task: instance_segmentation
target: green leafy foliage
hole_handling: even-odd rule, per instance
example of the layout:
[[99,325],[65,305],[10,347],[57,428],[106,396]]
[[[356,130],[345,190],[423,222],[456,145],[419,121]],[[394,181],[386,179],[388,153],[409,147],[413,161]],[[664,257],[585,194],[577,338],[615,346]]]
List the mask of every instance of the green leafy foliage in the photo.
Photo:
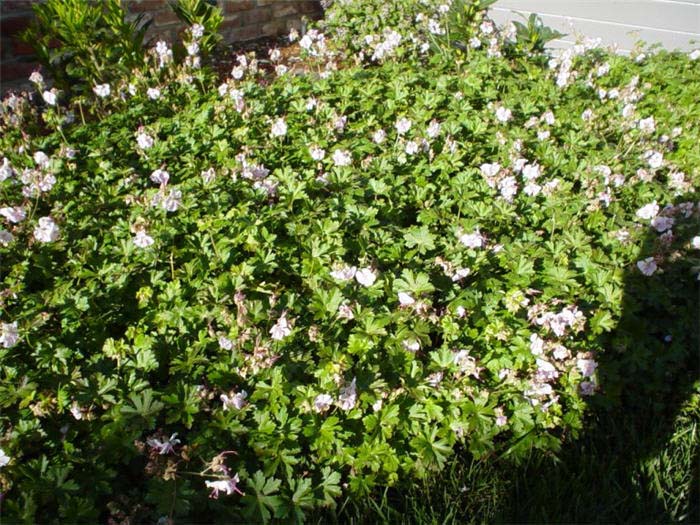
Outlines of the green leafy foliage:
[[[496,42],[466,52],[422,28],[410,40],[403,14],[390,13],[397,25],[373,39],[344,42],[343,1],[328,10],[329,46],[317,28],[301,38],[311,73],[264,76],[251,56],[238,59],[240,78],[217,79],[191,55],[178,62],[164,45],[151,52],[144,68],[108,84],[91,100],[36,107],[16,98],[3,104],[2,124],[0,352],[0,441],[5,512],[26,520],[88,519],[152,520],[197,515],[232,521],[306,520],[314,511],[441,471],[457,447],[477,458],[498,457],[516,464],[536,450],[556,453],[563,438],[580,433],[589,404],[613,403],[625,394],[624,378],[632,369],[645,377],[648,393],[663,387],[666,371],[684,367],[699,334],[678,328],[695,322],[698,210],[690,195],[698,185],[699,87],[695,63],[684,54],[663,52],[640,61],[585,46],[548,64],[541,57],[509,52],[508,39],[476,8],[471,38]],[[441,6],[415,2],[406,11],[449,26]],[[379,16],[384,8],[376,3],[366,16]],[[349,58],[360,51],[372,66]]]

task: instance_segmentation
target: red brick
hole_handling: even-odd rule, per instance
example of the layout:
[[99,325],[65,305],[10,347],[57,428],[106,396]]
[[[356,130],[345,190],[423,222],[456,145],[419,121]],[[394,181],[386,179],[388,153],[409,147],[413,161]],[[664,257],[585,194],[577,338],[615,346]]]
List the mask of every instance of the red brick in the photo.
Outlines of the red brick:
[[228,15],[220,25],[220,32],[224,32],[234,28],[238,28],[242,26],[242,20],[241,16],[233,15]]
[[163,9],[155,13],[154,18],[154,24],[160,26],[171,24],[179,22],[179,19],[173,10],[169,8],[167,9]]
[[230,14],[237,13],[241,11],[249,10],[255,7],[255,3],[251,0],[222,0],[221,5],[222,5],[224,14]]
[[298,6],[293,3],[289,2],[273,5],[273,18],[280,18],[298,14]]
[[272,10],[268,8],[258,8],[249,10],[242,13],[242,25],[248,25],[261,24],[270,21],[272,18]]
[[34,62],[20,62],[14,61],[12,62],[3,62],[0,66],[0,80],[3,83],[10,81],[22,79],[27,79],[33,71],[39,68],[39,64]]
[[168,6],[165,0],[131,0],[127,5],[127,10],[132,13],[137,13],[152,12]]
[[24,30],[30,25],[32,18],[30,15],[22,15],[18,16],[4,17],[0,23],[0,31],[3,36],[12,36]]
[[15,39],[12,46],[12,49],[15,55],[22,56],[35,55],[34,48],[30,45],[20,40]]
[[259,38],[262,36],[262,29],[260,25],[252,25],[236,28],[231,30],[229,34],[230,41],[235,41],[237,42],[251,40]]
[[284,20],[278,19],[270,22],[262,26],[262,34],[265,36],[277,36],[282,34],[285,32],[286,26]]

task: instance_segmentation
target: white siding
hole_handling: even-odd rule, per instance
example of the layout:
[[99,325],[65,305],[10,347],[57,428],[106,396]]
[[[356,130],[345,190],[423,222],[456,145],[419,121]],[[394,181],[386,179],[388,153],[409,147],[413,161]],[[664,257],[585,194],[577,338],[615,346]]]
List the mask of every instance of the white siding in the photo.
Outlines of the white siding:
[[539,14],[545,24],[567,35],[561,39],[551,43],[551,47],[556,48],[569,45],[576,40],[576,35],[581,34],[590,37],[601,37],[606,44],[618,44],[620,51],[627,52],[632,49],[636,41],[643,40],[648,43],[660,43],[668,49],[692,50],[700,47],[700,0],[499,0],[490,8],[490,16],[499,24],[511,20],[523,20],[517,13],[527,16],[533,12]]

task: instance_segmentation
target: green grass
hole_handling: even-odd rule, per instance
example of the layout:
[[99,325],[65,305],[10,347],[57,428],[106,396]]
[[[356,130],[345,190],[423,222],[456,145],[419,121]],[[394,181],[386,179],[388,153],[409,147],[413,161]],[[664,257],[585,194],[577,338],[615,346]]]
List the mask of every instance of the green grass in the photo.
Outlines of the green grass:
[[689,386],[690,395],[676,405],[670,400],[646,399],[634,406],[624,405],[594,414],[586,432],[577,439],[563,445],[558,455],[534,453],[522,464],[514,465],[505,461],[475,461],[465,454],[458,454],[444,471],[434,478],[419,482],[404,490],[387,489],[359,503],[348,502],[331,515],[318,515],[311,521],[317,523],[333,522],[355,524],[375,523],[420,524],[511,523],[700,523],[700,475],[700,383]]

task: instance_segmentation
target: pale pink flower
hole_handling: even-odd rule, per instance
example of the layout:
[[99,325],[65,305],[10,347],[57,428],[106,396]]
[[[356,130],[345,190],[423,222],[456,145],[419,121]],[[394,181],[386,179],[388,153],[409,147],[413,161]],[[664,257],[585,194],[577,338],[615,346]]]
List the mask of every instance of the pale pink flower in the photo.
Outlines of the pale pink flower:
[[8,207],[0,208],[0,214],[4,217],[10,222],[14,223],[18,223],[22,221],[26,218],[26,213],[22,207],[16,206],[18,207]]
[[217,499],[220,492],[224,492],[227,496],[236,493],[243,495],[245,494],[236,486],[240,483],[239,475],[237,474],[232,478],[228,478],[215,481],[206,481],[205,483],[206,487],[212,490],[210,497],[213,499]]
[[291,326],[288,321],[286,317],[286,311],[278,319],[275,325],[271,328],[270,332],[272,339],[277,340],[281,340],[291,334],[292,330]]
[[314,400],[313,406],[315,412],[320,413],[325,412],[333,403],[333,397],[327,394],[319,394]]
[[150,179],[154,182],[162,185],[166,185],[168,183],[170,175],[167,171],[160,169],[155,169],[150,176]]
[[157,450],[159,455],[163,455],[167,454],[174,453],[174,447],[182,442],[177,438],[177,433],[173,433],[169,438],[162,441],[156,438],[152,438],[147,440],[147,444],[153,449]]
[[44,100],[47,104],[51,106],[55,106],[57,101],[57,97],[54,89],[50,91],[47,90],[42,93],[42,96]]
[[96,95],[101,98],[105,98],[109,96],[111,92],[111,88],[110,88],[109,84],[105,83],[106,84],[101,84],[93,86],[93,90]]
[[334,279],[344,281],[350,280],[354,278],[357,270],[356,266],[343,265],[330,272],[330,274]]
[[136,233],[133,239],[134,245],[139,248],[145,248],[150,246],[154,244],[154,239],[150,236],[143,229],[139,229]]
[[397,119],[395,126],[398,134],[402,135],[409,131],[412,125],[412,121],[404,117]]
[[373,285],[377,278],[376,272],[370,267],[366,267],[358,270],[355,275],[357,282],[364,286],[369,287]]
[[233,341],[230,339],[224,336],[220,336],[218,339],[218,343],[220,348],[226,350],[231,350],[233,347]]
[[647,134],[653,133],[655,130],[655,121],[653,116],[643,119],[639,119],[638,126],[641,132]]
[[495,112],[496,119],[500,122],[505,123],[512,119],[512,114],[511,110],[508,109],[503,107],[498,107]]
[[459,241],[465,246],[469,248],[479,248],[483,247],[484,243],[484,238],[478,230],[476,230],[472,233],[460,234],[459,237]]
[[287,134],[287,124],[283,118],[277,118],[274,122],[271,128],[271,133],[270,133],[272,137],[281,137]]
[[326,153],[324,149],[314,145],[309,148],[309,153],[313,160],[320,161],[324,159]]
[[656,201],[654,201],[646,205],[641,208],[636,212],[636,216],[641,219],[652,219],[658,215],[660,209]]
[[240,410],[246,406],[247,402],[246,400],[248,396],[247,392],[245,390],[241,390],[241,391],[232,395],[221,394],[220,399],[222,402],[224,411],[234,408]]
[[377,144],[381,144],[385,141],[386,137],[386,133],[383,129],[379,129],[373,133],[373,138],[372,136],[373,141]]
[[341,409],[346,411],[350,410],[355,407],[357,399],[356,382],[356,378],[353,378],[352,382],[344,387],[340,389],[340,392],[338,400],[338,405]]
[[672,228],[674,224],[675,220],[671,217],[659,216],[655,216],[651,221],[652,226],[657,232],[662,233]]
[[335,150],[332,157],[333,161],[336,166],[341,167],[349,166],[352,162],[352,158],[350,152],[346,150]]
[[598,363],[592,359],[577,359],[577,367],[583,376],[587,377],[591,377],[595,372],[596,368],[598,367]]
[[18,342],[19,338],[18,326],[16,321],[11,323],[0,323],[0,344],[5,348],[11,348]]
[[0,468],[7,466],[11,460],[10,455],[9,457],[1,447],[0,450]]
[[34,230],[34,236],[37,241],[44,243],[52,242],[57,240],[59,236],[59,229],[51,217],[41,217],[38,222],[38,226]]
[[650,276],[654,274],[658,267],[653,257],[649,257],[639,261],[636,264],[641,273],[646,276]]
[[530,350],[533,355],[540,355],[543,353],[544,345],[545,341],[536,334],[531,334],[530,339]]
[[402,341],[402,345],[405,350],[412,352],[416,352],[420,350],[421,346],[419,341],[415,339],[407,339]]

